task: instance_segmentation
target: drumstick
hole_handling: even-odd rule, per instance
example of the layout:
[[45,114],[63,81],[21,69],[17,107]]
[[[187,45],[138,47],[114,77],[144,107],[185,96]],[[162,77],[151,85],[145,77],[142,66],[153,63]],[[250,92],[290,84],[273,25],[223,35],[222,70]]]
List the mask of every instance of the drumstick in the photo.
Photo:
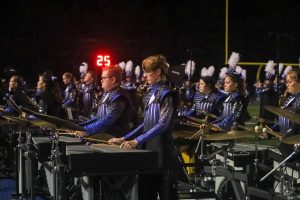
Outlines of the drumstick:
[[250,129],[246,127],[236,123],[237,127],[240,128],[244,129],[245,130],[250,132],[254,132],[255,134],[255,130]]
[[281,138],[285,137],[284,136],[283,134],[273,131],[271,128],[266,125],[265,124],[266,132],[280,139]]
[[64,132],[69,133],[67,132],[72,133],[72,131],[67,129],[61,128],[57,128],[56,130],[62,132]]
[[191,139],[195,137],[200,134],[201,136],[200,132],[204,130],[201,129],[194,134],[187,139]]
[[[85,137],[82,138],[82,139],[90,141],[101,142],[99,143],[104,143],[108,144],[108,141],[104,140],[97,139]],[[69,135],[76,136],[76,134],[74,133],[60,133],[60,132],[57,134],[62,135]]]
[[12,106],[12,108],[21,114],[22,114],[22,112],[18,106],[16,104],[9,96],[10,95],[6,95],[8,96],[3,98],[8,104]]
[[269,131],[274,132],[271,128],[266,125],[265,126]]
[[190,121],[186,121],[188,122],[186,123],[199,128],[201,124],[195,123]]
[[59,135],[69,135],[76,136],[76,134],[71,132],[72,133],[64,132],[58,132]]
[[187,122],[189,123],[181,122],[180,123],[180,124],[189,126],[197,128],[201,127],[200,126],[200,125],[192,123]]

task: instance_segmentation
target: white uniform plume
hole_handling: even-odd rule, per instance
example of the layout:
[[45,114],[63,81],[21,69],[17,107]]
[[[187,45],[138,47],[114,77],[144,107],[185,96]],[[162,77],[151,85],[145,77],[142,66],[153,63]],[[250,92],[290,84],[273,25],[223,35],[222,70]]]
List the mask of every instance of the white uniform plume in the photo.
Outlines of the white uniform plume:
[[226,67],[222,67],[224,68],[221,68],[219,76],[220,79],[225,79],[226,75],[228,69]]
[[242,77],[245,81],[246,79],[246,70],[244,68],[242,71]]
[[127,77],[131,77],[131,75],[133,67],[133,62],[130,60],[126,62],[125,71]]
[[237,66],[235,70],[237,74],[241,74],[243,70],[240,66]]
[[209,66],[208,68],[204,67],[201,69],[201,75],[202,77],[209,76],[211,76],[209,77],[213,76],[215,70],[214,66]]
[[87,72],[88,68],[88,64],[86,62],[82,62],[80,66],[79,67],[79,71],[81,74],[85,74]]
[[286,78],[287,75],[290,70],[292,70],[292,66],[287,66],[284,71],[282,77],[283,79]]
[[236,67],[238,62],[239,62],[240,58],[240,57],[239,53],[233,52],[232,53],[228,61],[229,66],[234,67]]
[[141,69],[139,65],[137,65],[135,69],[135,74],[137,80],[140,76],[141,74]]
[[194,61],[189,60],[186,64],[185,67],[185,74],[189,77],[191,77],[194,73],[195,69],[195,65],[196,65]]
[[122,69],[124,72],[125,66],[126,65],[124,61],[123,61],[119,63],[119,65]]
[[283,63],[279,63],[279,74],[281,74],[284,66]]
[[273,75],[275,75],[275,69],[274,68],[275,64],[273,60],[269,60],[265,68],[265,72],[268,74]]

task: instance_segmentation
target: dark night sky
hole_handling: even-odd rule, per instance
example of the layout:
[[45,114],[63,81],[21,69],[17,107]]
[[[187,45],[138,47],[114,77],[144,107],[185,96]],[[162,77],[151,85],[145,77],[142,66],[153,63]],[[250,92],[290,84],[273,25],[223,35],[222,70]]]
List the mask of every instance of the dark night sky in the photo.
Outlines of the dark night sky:
[[[28,77],[48,69],[53,69],[59,75],[65,71],[77,72],[79,64],[83,61],[88,61],[91,67],[95,62],[95,53],[100,52],[110,52],[113,57],[113,61],[118,62],[131,59],[136,64],[140,64],[143,58],[152,54],[160,53],[166,55],[171,65],[176,65],[185,62],[191,55],[199,67],[213,65],[217,67],[224,67],[224,54],[225,0],[193,0],[177,1],[167,0],[163,1],[157,0],[98,0],[86,0],[82,1],[68,0],[55,1],[51,0],[12,0],[2,6],[0,14],[0,23],[2,28],[0,34],[0,59],[1,67],[13,66]],[[279,0],[267,1],[257,0],[247,1],[229,0],[230,7],[229,26],[229,52],[236,51],[242,53],[241,61],[255,61],[266,62],[270,59],[279,60],[285,62],[297,62],[300,55],[300,33],[299,29],[300,13],[300,0]],[[192,50],[192,55],[188,53],[187,49]]]

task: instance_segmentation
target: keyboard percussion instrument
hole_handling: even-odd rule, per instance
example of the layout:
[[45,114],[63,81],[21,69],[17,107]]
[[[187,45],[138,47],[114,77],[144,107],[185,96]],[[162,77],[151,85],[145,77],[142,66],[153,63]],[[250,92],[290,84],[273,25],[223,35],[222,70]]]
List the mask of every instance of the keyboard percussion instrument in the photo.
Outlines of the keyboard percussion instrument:
[[[251,196],[261,195],[257,186],[270,181],[274,175],[276,181],[271,184],[274,191],[286,196],[291,193],[300,177],[300,170],[297,164],[292,166],[277,148],[278,142],[295,146],[295,150],[289,157],[297,155],[300,142],[300,135],[286,137],[281,133],[274,131],[267,126],[271,121],[258,117],[251,118],[266,128],[265,132],[274,137],[274,145],[262,144],[259,137],[262,132],[237,124],[229,131],[221,130],[208,119],[219,120],[217,116],[204,112],[205,119],[186,116],[181,120],[180,125],[190,127],[189,129],[179,129],[174,131],[172,135],[179,154],[187,151],[195,158],[195,162],[185,165],[195,167],[195,184],[190,178],[191,191],[195,190],[198,176],[200,186],[217,195],[219,199],[227,199],[225,188],[231,189],[235,199],[244,199]],[[71,121],[48,115],[39,113],[29,109],[20,107],[22,111],[35,117],[33,120],[3,115],[0,120],[0,127],[12,127],[13,132],[16,136],[16,185],[17,189],[15,197],[30,195],[33,199],[36,194],[35,187],[36,166],[44,166],[52,180],[48,183],[50,193],[53,199],[64,199],[63,192],[60,186],[66,177],[98,176],[104,175],[156,173],[160,170],[158,166],[158,157],[156,152],[137,149],[125,150],[115,145],[110,145],[106,142],[113,136],[106,134],[96,138],[88,136],[81,138],[76,137],[75,131],[84,131],[83,127]],[[300,122],[299,115],[276,107],[266,106],[266,109],[275,114],[283,116],[296,123]],[[185,163],[179,158],[184,170]],[[35,129],[42,130],[36,134]],[[186,176],[190,175],[185,170]]]
[[[37,166],[44,166],[48,178],[47,180],[50,194],[53,199],[64,199],[63,193],[61,185],[65,177],[97,176],[111,174],[130,174],[157,173],[162,171],[158,166],[158,157],[157,152],[137,149],[127,150],[122,149],[118,146],[113,145],[109,145],[107,141],[113,137],[108,134],[102,134],[100,138],[96,138],[88,136],[81,138],[77,138],[74,133],[76,131],[85,131],[82,127],[70,121],[62,119],[57,117],[39,113],[29,109],[20,107],[22,111],[34,116],[34,120],[25,119],[21,117],[7,116],[3,115],[0,123],[4,126],[12,126],[19,131],[20,136],[18,141],[16,153],[17,162],[16,165],[17,176],[16,181],[17,192],[11,196],[14,198],[19,198],[23,196],[29,196],[33,199],[36,195],[35,180]],[[45,130],[42,135],[33,133],[33,128],[37,128]]]

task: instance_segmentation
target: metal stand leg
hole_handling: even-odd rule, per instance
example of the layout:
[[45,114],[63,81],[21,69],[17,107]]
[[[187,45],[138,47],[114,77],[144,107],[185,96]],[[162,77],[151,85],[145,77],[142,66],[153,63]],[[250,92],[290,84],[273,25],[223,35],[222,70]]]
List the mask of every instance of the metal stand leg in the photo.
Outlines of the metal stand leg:
[[285,159],[277,166],[268,173],[262,178],[261,177],[260,182],[264,181],[269,175],[270,175],[281,166],[287,162],[287,160],[288,160],[298,152],[298,148],[297,150],[296,147],[295,148],[294,152],[293,152]]
[[61,177],[64,172],[63,171],[63,165],[61,165],[60,158],[60,153],[58,144],[59,142],[59,135],[56,130],[54,130],[50,139],[52,140],[51,158],[52,168],[53,186],[54,193],[53,197],[55,200],[59,200],[62,199],[62,187],[61,182],[62,184]]
[[190,185],[192,185],[192,183],[184,166],[184,162],[182,158],[178,153],[177,156],[177,157],[180,163],[180,165],[183,167],[181,167],[184,172],[185,175]]
[[21,194],[22,196],[23,192],[23,165],[22,150],[20,149],[16,150],[18,151],[18,190],[17,194]]
[[255,146],[255,152],[254,167],[254,174],[253,179],[255,183],[257,181],[258,173],[258,163],[259,165],[258,160],[258,136],[256,137]]
[[24,194],[24,190],[23,185],[24,187],[23,176],[24,178],[23,171],[24,167],[23,166],[24,162],[23,157],[23,153],[22,146],[23,148],[22,139],[22,132],[21,130],[19,131],[18,144],[16,149],[17,155],[16,153],[17,157],[17,186],[16,190],[17,190],[16,194],[19,195],[19,196]]

